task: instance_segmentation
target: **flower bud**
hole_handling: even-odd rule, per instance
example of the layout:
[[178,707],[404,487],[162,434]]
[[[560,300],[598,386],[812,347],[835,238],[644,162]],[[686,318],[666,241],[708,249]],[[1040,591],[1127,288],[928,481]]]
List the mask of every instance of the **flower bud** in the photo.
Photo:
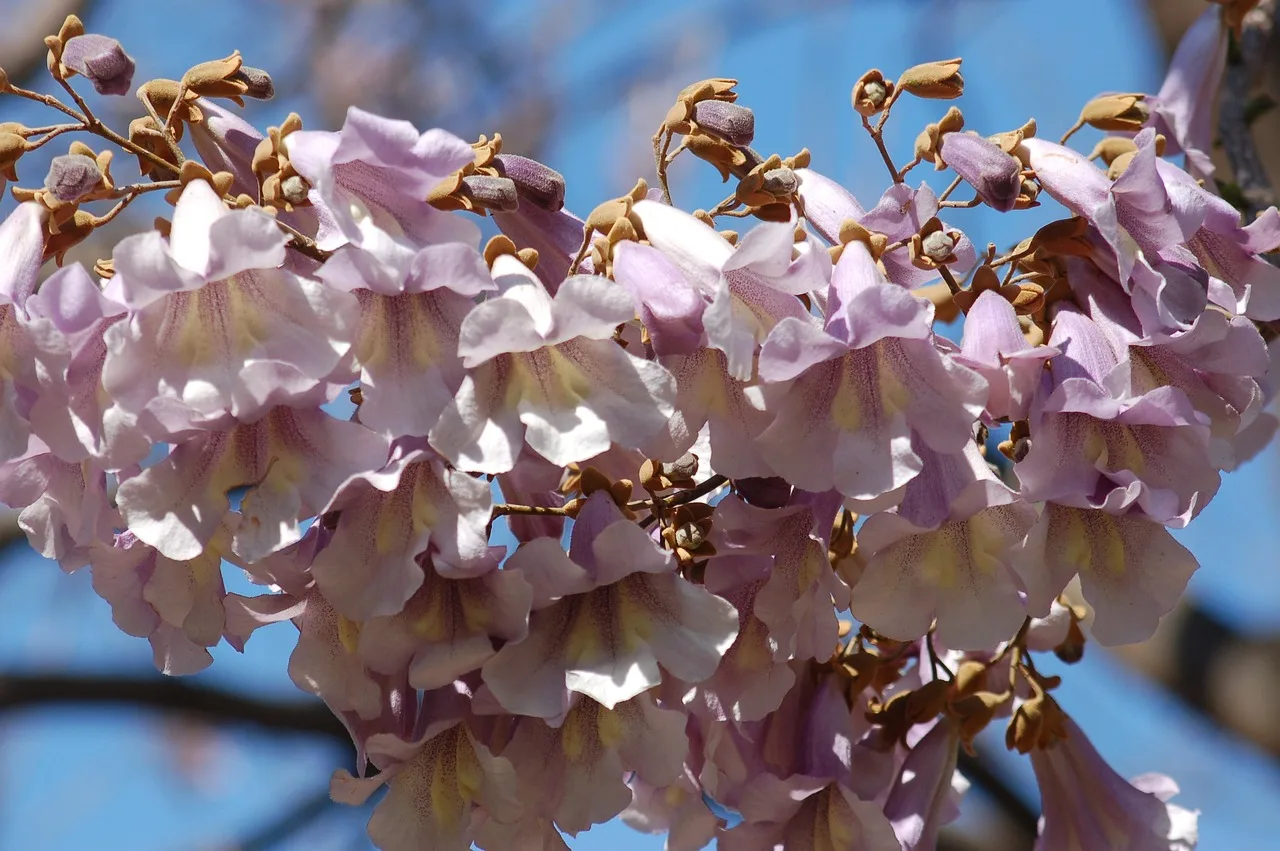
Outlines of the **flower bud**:
[[16,163],[27,150],[27,142],[24,137],[16,133],[0,130],[0,174],[10,180],[17,180],[16,170]]
[[749,145],[754,139],[754,113],[748,108],[731,102],[716,100],[704,100],[695,104],[693,110],[693,120],[703,130],[735,146]]
[[463,193],[480,209],[507,212],[516,210],[519,204],[516,184],[508,178],[479,175],[466,175],[461,180]]
[[1104,95],[1089,101],[1081,111],[1080,120],[1099,130],[1108,131],[1136,132],[1142,129],[1150,117],[1150,109],[1144,101],[1146,95],[1139,93]]
[[265,70],[242,65],[238,72],[232,75],[232,79],[245,85],[244,95],[258,100],[269,100],[273,98],[275,93],[273,80]]
[[896,88],[894,82],[886,79],[878,69],[872,69],[864,74],[854,85],[851,96],[852,105],[856,112],[865,117],[871,116],[881,112]]
[[939,143],[939,155],[945,163],[976,190],[978,194],[987,205],[1000,212],[1007,212],[1013,209],[1017,201],[1021,184],[1021,165],[1019,161],[982,137],[970,133],[954,132],[942,136]]
[[921,64],[908,69],[897,79],[897,86],[915,96],[930,99],[954,99],[962,95],[964,82],[960,73],[961,59],[957,58],[943,61]]
[[564,206],[565,183],[561,174],[541,163],[535,160],[513,154],[500,154],[494,157],[494,164],[500,176],[510,179],[514,184],[520,199],[529,201],[533,205],[549,212],[559,212]]
[[0,92],[4,92],[8,91],[10,84],[6,73],[2,67],[0,67]]
[[130,91],[135,70],[135,61],[126,54],[117,40],[106,36],[95,34],[86,34],[70,38],[63,47],[60,60],[67,71],[80,74],[90,81],[99,95],[125,95]]
[[66,203],[77,202],[102,182],[103,174],[93,157],[82,154],[69,154],[56,157],[51,161],[49,170],[44,182],[45,189],[57,200]]

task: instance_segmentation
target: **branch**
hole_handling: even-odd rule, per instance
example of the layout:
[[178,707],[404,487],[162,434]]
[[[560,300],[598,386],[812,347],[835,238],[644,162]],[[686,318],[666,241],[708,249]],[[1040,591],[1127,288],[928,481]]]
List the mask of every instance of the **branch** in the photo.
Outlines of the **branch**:
[[1266,173],[1247,119],[1247,109],[1253,87],[1274,32],[1277,0],[1262,0],[1244,18],[1241,35],[1229,56],[1221,90],[1219,114],[1219,134],[1237,184],[1245,201],[1245,222],[1251,222],[1262,211],[1278,203],[1276,193]]
[[225,725],[241,724],[269,731],[303,733],[327,737],[349,745],[349,735],[339,720],[318,699],[265,699],[237,694],[185,680],[155,676],[109,676],[69,673],[65,674],[12,672],[0,674],[0,713],[50,705],[111,704],[155,709],[210,724]]

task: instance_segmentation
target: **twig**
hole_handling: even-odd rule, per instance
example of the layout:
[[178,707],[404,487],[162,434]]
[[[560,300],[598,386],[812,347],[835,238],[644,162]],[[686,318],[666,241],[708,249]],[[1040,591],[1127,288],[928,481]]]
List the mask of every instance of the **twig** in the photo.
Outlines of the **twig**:
[[1267,175],[1246,117],[1246,109],[1253,85],[1274,32],[1277,0],[1262,0],[1244,18],[1237,51],[1229,55],[1219,99],[1219,133],[1236,182],[1246,203],[1244,212],[1246,222],[1252,221],[1260,212],[1277,203],[1277,195]]

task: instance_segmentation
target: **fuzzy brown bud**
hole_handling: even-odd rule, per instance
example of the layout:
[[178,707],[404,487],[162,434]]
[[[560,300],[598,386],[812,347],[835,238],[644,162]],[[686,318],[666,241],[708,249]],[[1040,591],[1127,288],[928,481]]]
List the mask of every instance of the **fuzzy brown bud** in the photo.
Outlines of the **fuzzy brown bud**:
[[1140,93],[1103,95],[1088,102],[1081,111],[1080,120],[1099,130],[1108,131],[1136,132],[1142,129],[1150,117],[1150,110],[1145,101],[1145,95]]
[[960,72],[962,59],[957,58],[948,60],[921,64],[908,69],[897,79],[897,87],[917,97],[932,99],[952,99],[960,97],[963,93],[964,82]]
[[851,102],[856,112],[863,116],[868,117],[879,113],[892,96],[895,89],[894,82],[886,79],[878,69],[872,69],[863,74],[855,84],[851,94]]

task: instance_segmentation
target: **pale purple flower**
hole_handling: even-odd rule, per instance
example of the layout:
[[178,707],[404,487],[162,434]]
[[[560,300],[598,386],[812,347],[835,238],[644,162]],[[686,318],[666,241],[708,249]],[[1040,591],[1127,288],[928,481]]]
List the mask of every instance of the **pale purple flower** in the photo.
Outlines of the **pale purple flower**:
[[32,338],[26,303],[35,289],[43,258],[44,236],[44,214],[39,204],[30,202],[18,205],[0,224],[0,257],[6,258],[0,265],[0,460],[13,459],[27,450],[29,431],[27,414],[38,381],[34,371],[36,343]]
[[1027,418],[1032,394],[1041,381],[1046,361],[1059,353],[1051,346],[1033,347],[1023,335],[1012,305],[998,293],[986,290],[978,296],[965,318],[961,348],[954,358],[957,362],[974,370],[987,380],[990,390],[986,406],[987,414],[994,419],[1018,420]]
[[1166,155],[1185,153],[1190,170],[1201,177],[1211,178],[1215,170],[1210,154],[1214,129],[1213,121],[1214,107],[1227,61],[1229,35],[1222,19],[1222,9],[1210,4],[1197,18],[1183,35],[1176,48],[1160,90],[1146,101],[1151,110],[1150,125],[1166,137]]
[[1158,386],[1138,396],[1130,391],[1127,347],[1104,334],[1099,326],[1070,305],[1059,306],[1050,342],[1062,352],[1044,378],[1032,406],[1030,451],[1016,469],[1027,500],[1049,500],[1085,508],[1100,508],[1120,515],[1135,505],[1156,521],[1180,527],[1201,510],[1218,489],[1220,476],[1210,459],[1208,417],[1196,411],[1184,392],[1176,387]]
[[341,512],[329,544],[317,554],[311,570],[320,589],[343,615],[359,621],[398,613],[425,580],[417,557],[430,551],[435,568],[443,575],[455,577],[487,571],[488,541],[487,529],[492,503],[490,484],[448,467],[437,457],[425,449],[411,449],[377,473],[356,472],[324,509]]
[[988,393],[984,379],[938,351],[933,342],[931,305],[884,280],[863,245],[851,242],[843,254],[833,275],[825,332],[803,320],[784,320],[773,330],[760,355],[760,374],[767,382],[794,380],[786,395],[772,409],[777,418],[758,438],[762,453],[774,471],[798,487],[821,494],[834,488],[850,498],[870,502],[899,490],[923,469],[910,444],[914,429],[938,452],[957,452],[970,438],[972,422],[980,415]]
[[1192,851],[1198,843],[1197,812],[1166,802],[1177,790],[1177,786],[1164,775],[1144,775],[1131,782],[1124,781],[1097,752],[1074,721],[1066,719],[1068,738],[1045,750],[1032,750],[1031,760],[1041,792],[1043,815],[1035,851]]
[[939,829],[959,817],[958,795],[955,788],[957,760],[960,742],[959,725],[952,719],[945,716],[938,720],[914,746],[905,761],[884,805],[884,813],[890,820],[904,851],[933,851],[937,845]]
[[627,781],[633,795],[631,804],[620,813],[621,820],[633,829],[646,833],[666,833],[665,851],[700,851],[714,840],[721,821],[707,806],[693,780],[683,774],[677,781],[662,788],[653,787],[634,776]]
[[1028,575],[1028,599],[1044,602],[1055,598],[1078,573],[1085,599],[1095,611],[1090,633],[1104,645],[1136,643],[1152,636],[1162,616],[1174,608],[1198,564],[1193,554],[1174,539],[1164,526],[1134,511],[1122,517],[1096,509],[1072,507],[1049,501],[1028,541],[1028,548],[1043,553],[1043,571]]
[[[736,636],[738,614],[728,602],[676,576],[674,559],[631,521],[624,518],[605,492],[596,492],[578,514],[568,555],[552,539],[540,538],[519,547],[504,569],[518,570],[533,587],[533,605],[528,638],[505,646],[483,666],[484,681],[504,708],[510,712],[548,719],[560,718],[568,711],[570,691],[585,695],[610,708],[659,684],[663,678],[659,666],[682,681],[696,683],[710,676]],[[607,640],[608,635],[627,635],[624,641]]]
[[221,555],[229,550],[230,526],[221,525],[205,549],[188,559],[170,559],[126,531],[113,543],[97,543],[90,549],[93,589],[111,605],[114,622],[127,634],[150,639],[156,668],[167,675],[193,674],[213,663],[208,649],[219,643],[225,626],[224,598],[226,593],[221,572]]
[[[939,213],[938,198],[927,183],[922,182],[915,191],[905,184],[895,184],[885,191],[877,205],[856,220],[869,231],[885,234],[890,243],[905,240],[922,229],[927,222]],[[918,268],[910,262],[908,248],[903,246],[885,254],[881,259],[889,281],[900,286],[913,288],[937,279],[939,275],[936,271]],[[955,275],[964,275],[976,263],[976,253],[972,242],[963,234],[952,250],[957,259],[948,266]],[[944,223],[944,230],[953,230]]]
[[648,332],[655,352],[660,356],[693,354],[705,340],[702,317],[711,300],[689,282],[667,256],[653,247],[631,242],[621,242],[614,250],[614,277],[631,295],[638,315]]
[[859,221],[867,212],[852,194],[837,182],[818,172],[806,168],[794,170],[800,181],[798,193],[803,201],[806,221],[831,244],[839,244],[840,225],[846,220]]
[[234,179],[230,189],[233,194],[245,194],[256,200],[259,196],[259,181],[251,167],[256,147],[266,137],[263,133],[238,115],[207,98],[200,98],[195,101],[203,116],[203,120],[188,124],[191,140],[204,164],[214,173],[224,171],[232,174]]
[[474,160],[472,148],[463,140],[438,128],[419,133],[409,122],[383,118],[350,106],[341,132],[297,131],[284,138],[291,164],[311,185],[311,202],[321,208],[316,242],[327,251],[349,244],[373,254],[379,261],[389,261],[397,255],[411,254],[424,245],[445,242],[462,242],[475,248],[479,238],[478,227],[461,217],[437,210],[423,200],[441,180]]
[[33,549],[45,557],[58,560],[64,570],[71,572],[87,563],[90,550],[94,545],[113,541],[113,529],[121,525],[120,516],[109,500],[105,470],[89,463],[70,462],[57,456],[37,437],[33,436],[25,453],[0,464],[0,504],[19,510],[17,522]]
[[520,798],[527,811],[534,811],[553,821],[558,829],[572,836],[615,817],[632,802],[632,794],[625,781],[628,775],[653,786],[666,786],[681,777],[688,744],[684,713],[658,706],[651,695],[642,694],[608,709],[586,697],[576,696],[565,720],[553,727],[540,718],[521,718],[501,756],[511,762],[520,780]]
[[923,471],[907,484],[901,504],[893,511],[872,515],[858,534],[859,551],[868,563],[851,595],[851,614],[881,633],[902,641],[922,636],[936,620],[938,640],[955,649],[981,649],[1013,636],[1026,613],[1019,596],[1024,584],[1019,568],[1033,568],[1038,559],[1021,554],[1022,541],[1037,521],[1036,510],[996,478],[971,439],[960,453],[946,456],[933,452],[920,441],[913,441],[916,455],[924,460]]
[[[447,578],[440,575],[424,557],[418,566],[421,584],[397,613],[364,620],[359,631],[357,654],[368,669],[389,675],[406,670],[409,684],[425,691],[442,687],[477,669],[496,653],[497,646],[526,637],[531,600],[531,587],[517,572],[497,569],[497,559],[491,561],[489,571],[468,578]],[[331,596],[336,603],[345,599],[341,594]]]
[[748,820],[720,834],[717,847],[726,851],[771,851],[794,848],[829,848],[841,851],[900,851],[901,847],[890,823],[877,804],[859,799],[843,783],[798,774],[783,780],[771,774],[764,774],[754,779],[743,795],[739,809]]
[[461,323],[459,353],[468,371],[457,393],[429,435],[433,447],[457,466],[478,472],[499,473],[512,469],[524,442],[548,460],[560,465],[585,460],[616,442],[629,448],[643,448],[665,426],[675,392],[670,374],[658,364],[635,357],[610,340],[617,326],[634,318],[631,299],[619,285],[601,278],[579,275],[564,282],[553,299],[535,278],[509,287],[498,297],[489,299],[474,308]]
[[350,348],[357,303],[354,297],[278,268],[285,258],[285,236],[268,216],[251,210],[229,211],[205,181],[189,182],[177,204],[169,240],[154,231],[121,240],[113,253],[116,271],[105,294],[129,308],[128,318],[106,329],[107,356],[102,375],[103,386],[121,407],[135,415],[147,411],[160,415],[173,432],[214,421],[228,413],[242,420],[257,418],[273,405],[302,397],[340,377],[343,358]]
[[302,535],[298,522],[321,511],[350,477],[384,466],[389,448],[385,439],[357,424],[338,420],[317,409],[277,408],[255,423],[238,425],[230,430],[198,434],[177,445],[164,460],[122,483],[117,496],[121,512],[132,532],[171,559],[195,559],[205,548],[228,510],[228,492],[247,487],[239,508],[244,520],[234,534],[233,549],[249,562],[296,542]]

